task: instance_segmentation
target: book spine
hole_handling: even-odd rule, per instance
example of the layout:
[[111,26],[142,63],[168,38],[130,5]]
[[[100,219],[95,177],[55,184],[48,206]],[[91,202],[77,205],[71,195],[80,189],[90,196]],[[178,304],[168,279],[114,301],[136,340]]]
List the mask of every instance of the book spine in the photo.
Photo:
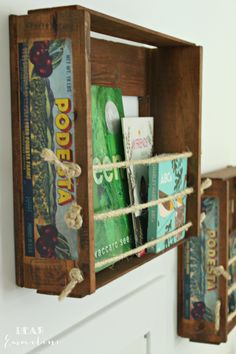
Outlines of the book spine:
[[[148,192],[149,197],[149,201],[158,199],[158,187],[157,183],[158,179],[158,165],[150,165],[149,168],[149,194]],[[157,228],[158,224],[157,226],[158,219],[157,221],[158,210],[158,206],[154,206],[156,207],[149,208],[148,221],[148,227],[147,240],[150,241],[156,238]],[[156,251],[156,247],[155,247],[148,249],[148,253],[152,253]]]

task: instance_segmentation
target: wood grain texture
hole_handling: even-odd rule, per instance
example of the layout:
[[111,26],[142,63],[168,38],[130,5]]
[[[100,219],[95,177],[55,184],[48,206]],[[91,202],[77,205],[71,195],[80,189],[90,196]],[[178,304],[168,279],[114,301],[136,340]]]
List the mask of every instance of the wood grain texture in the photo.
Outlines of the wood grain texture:
[[[77,202],[83,207],[83,227],[78,234],[79,242],[79,261],[66,261],[41,259],[37,260],[23,256],[23,251],[17,252],[18,262],[17,268],[19,285],[37,289],[39,293],[58,294],[69,280],[68,275],[70,269],[77,265],[84,271],[85,281],[73,290],[71,297],[81,297],[93,292],[98,288],[161,254],[155,255],[147,255],[141,258],[134,257],[128,261],[120,262],[111,269],[107,269],[95,275],[94,264],[93,198],[92,149],[91,84],[111,86],[120,86],[124,95],[138,96],[140,116],[154,115],[156,128],[155,133],[155,153],[193,151],[194,157],[189,160],[189,186],[194,186],[195,194],[188,200],[187,219],[193,222],[194,226],[188,235],[196,234],[200,213],[200,180],[201,88],[201,49],[187,42],[89,10],[76,6],[32,11],[28,15],[16,17],[11,26],[12,46],[17,46],[16,42],[62,38],[71,38],[73,51],[74,101],[75,109],[75,140],[76,152],[75,161],[81,165],[83,172],[77,183]],[[12,98],[17,108],[13,108],[15,122],[14,140],[20,145],[19,107],[17,74],[17,54],[13,52],[12,57]],[[22,222],[22,192],[18,184],[22,179],[19,171],[15,186],[16,243],[23,249],[24,232]],[[134,46],[95,39],[91,39],[91,30],[134,41],[157,45],[164,48],[154,49]],[[13,159],[17,159],[18,151],[15,147]],[[19,160],[17,169],[21,171],[21,164]],[[177,244],[182,244],[186,240],[182,240]]]
[[126,274],[130,271],[142,265],[151,260],[161,256],[163,254],[169,251],[177,246],[182,244],[186,242],[185,238],[168,248],[157,254],[148,254],[148,253],[139,258],[140,257],[133,256],[135,257],[130,257],[124,260],[117,263],[113,266],[102,271],[96,274],[96,279],[97,289],[116,279]]
[[10,38],[10,57],[11,79],[11,102],[12,124],[12,137],[13,147],[12,151],[13,155],[13,182],[14,204],[14,223],[15,245],[15,254],[16,284],[19,286],[24,286],[24,266],[23,262],[24,258],[24,238],[23,211],[22,204],[23,206],[22,175],[22,155],[21,132],[19,98],[20,93],[19,88],[18,65],[18,52],[17,39],[18,35],[17,26],[17,16],[10,16],[9,20]]
[[[220,224],[219,227],[220,236],[219,251],[219,265],[223,265],[224,269],[228,270],[228,261],[229,237],[228,239],[229,231],[229,198],[230,186],[228,181],[214,180],[213,190],[215,190],[215,194],[219,199],[220,204],[219,219]],[[228,309],[228,281],[223,277],[219,277],[219,297],[221,301],[220,326],[220,330],[219,335],[221,338],[222,342],[226,342],[228,333],[227,325]],[[206,197],[208,192],[206,190]]]
[[96,84],[101,85],[120,88],[124,96],[145,96],[147,93],[147,78],[146,74],[147,58],[147,53],[149,49],[141,47],[132,46],[124,44],[91,38],[91,66],[92,84]]
[[[229,186],[229,212],[228,210],[229,218],[229,227],[228,240],[230,240],[230,235],[232,231],[236,229],[236,168],[235,170],[235,174],[232,178],[228,180]],[[236,328],[236,316],[232,321],[228,323],[228,333],[234,329],[235,326]],[[227,287],[227,291],[229,288],[230,287]]]
[[197,342],[209,344],[214,344],[218,345],[218,344],[222,343],[220,336],[216,336],[214,333],[214,329],[215,327],[214,323],[207,322],[202,320],[201,321],[185,320],[183,319],[184,336],[179,333],[178,334],[183,337],[188,338],[189,338],[191,342]]
[[[11,17],[10,23],[11,41],[13,50],[11,66],[12,70],[13,144],[14,174],[15,222],[16,254],[17,260],[16,265],[17,283],[22,286],[39,289],[46,286],[51,291],[60,284],[60,291],[68,280],[68,272],[74,266],[80,266],[85,275],[85,280],[82,286],[73,290],[77,295],[90,293],[95,291],[93,228],[92,170],[91,145],[92,138],[91,117],[90,84],[91,80],[90,73],[90,39],[89,35],[90,29],[90,21],[89,14],[84,11],[72,11],[68,10],[55,16],[50,13],[29,15],[27,16]],[[75,136],[75,160],[81,165],[83,172],[81,176],[77,181],[77,202],[83,207],[83,227],[79,232],[79,262],[44,259],[33,260],[29,257],[24,257],[24,228],[22,218],[22,202],[23,198],[21,162],[21,133],[19,109],[19,95],[17,42],[25,42],[42,39],[55,39],[57,38],[68,38],[72,39],[73,61],[74,90]]]
[[[176,245],[172,245],[168,250],[164,250],[158,254],[146,254],[140,258],[133,256],[121,261],[116,263],[113,267],[107,268],[100,272],[96,273],[96,289],[97,289],[126,274],[133,270],[154,259],[160,256],[164,253],[176,247]],[[46,284],[38,290],[39,293],[44,294],[59,295],[61,290],[60,286],[54,286],[52,291],[52,287]],[[83,297],[84,295],[81,291],[78,295],[74,292],[69,295],[69,297]],[[187,241],[183,239],[176,244],[180,245]],[[82,286],[82,283],[77,286],[80,287]]]
[[191,236],[199,234],[200,214],[200,181],[201,177],[200,173],[201,139],[201,107],[202,65],[202,47],[183,47],[181,48],[163,48],[153,51],[152,62],[151,101],[151,113],[155,118],[156,122],[154,132],[154,150],[156,154],[190,151],[194,154],[188,161],[188,186],[194,187],[194,193],[188,198],[187,211],[187,220],[192,221],[193,227],[190,231]]
[[232,321],[228,323],[228,333],[230,333],[236,326],[236,316]]
[[[83,215],[83,225],[78,234],[78,249],[79,259],[78,266],[83,272],[85,279],[81,286],[74,288],[74,294],[78,295],[83,293],[85,295],[95,291],[94,256],[94,243],[93,200],[92,149],[92,128],[91,105],[91,78],[90,55],[90,16],[88,12],[81,10],[74,11],[69,10],[57,14],[57,20],[59,25],[58,32],[58,36],[61,37],[69,35],[72,40],[73,62],[74,98],[75,130],[75,161],[82,167],[82,174],[77,180],[77,203],[82,207]],[[73,29],[69,33],[65,33],[64,29],[69,23]]]
[[91,29],[92,31],[116,37],[146,44],[160,47],[164,47],[169,46],[169,47],[180,46],[191,46],[195,44],[170,36],[135,24],[124,21],[90,9],[85,8],[81,6],[76,5],[74,6],[69,6],[59,7],[52,9],[46,9],[30,10],[29,13],[42,13],[50,11],[57,11],[55,12],[63,11],[68,8],[73,9],[82,9],[86,10],[90,13],[91,17]]
[[229,166],[212,172],[210,172],[203,174],[203,178],[221,179],[224,180],[230,179],[236,176],[236,167],[234,166]]

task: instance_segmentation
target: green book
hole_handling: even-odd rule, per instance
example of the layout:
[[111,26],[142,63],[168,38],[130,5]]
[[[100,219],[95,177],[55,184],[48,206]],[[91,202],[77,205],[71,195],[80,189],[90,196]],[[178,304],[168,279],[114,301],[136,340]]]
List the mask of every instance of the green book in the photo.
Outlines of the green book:
[[[96,86],[92,86],[92,122],[93,144],[93,164],[105,164],[124,160],[124,152],[121,125],[121,119],[124,115],[121,92],[119,88],[115,88]],[[129,250],[133,247],[133,231],[131,218],[130,214],[101,221],[95,221],[94,227],[95,237],[95,262],[96,262],[116,256]],[[126,207],[129,205],[129,196],[126,172],[124,169],[111,169],[107,170],[97,170],[93,172],[94,213],[100,213]],[[106,267],[101,267],[98,271]]]

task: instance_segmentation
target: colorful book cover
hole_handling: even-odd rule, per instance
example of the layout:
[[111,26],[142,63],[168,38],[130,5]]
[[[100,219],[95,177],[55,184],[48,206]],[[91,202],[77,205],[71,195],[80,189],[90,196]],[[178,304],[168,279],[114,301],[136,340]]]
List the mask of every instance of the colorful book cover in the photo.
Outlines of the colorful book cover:
[[[124,115],[121,91],[117,88],[103,87],[94,85],[92,88],[92,120],[93,142],[93,164],[105,164],[124,160],[124,152],[121,125],[121,119]],[[131,217],[130,215],[126,215],[101,221],[95,221],[95,261],[99,261],[110,258],[125,252],[131,249],[133,245],[133,231]],[[94,193],[94,213],[100,213],[126,207],[130,204],[127,179],[125,169],[96,170],[93,174],[94,185],[93,189]]]
[[[236,230],[233,230],[230,235],[229,238],[229,259],[235,257],[236,255]],[[231,276],[231,278],[228,285],[230,287],[234,284],[236,283],[236,262],[234,262],[229,268],[229,272]],[[235,289],[229,297],[229,313],[234,312],[236,309],[236,291]]]
[[[153,117],[134,117],[130,118],[122,118],[122,127],[124,146],[126,160],[134,160],[145,159],[151,157],[153,153]],[[136,166],[130,166],[127,170],[127,174],[129,189],[130,201],[132,205],[139,204],[147,202],[148,196],[148,165],[138,165]],[[142,211],[137,211],[132,214],[135,242],[136,246],[139,246],[146,242],[145,238],[147,233],[147,221],[148,213],[147,209]],[[142,252],[141,255],[146,252]]]
[[206,212],[206,217],[202,224],[201,233],[198,237],[193,237],[185,244],[184,261],[184,319],[204,320],[211,322],[215,322],[215,309],[218,298],[218,280],[213,271],[215,267],[219,265],[219,200],[214,197],[207,197],[202,199],[202,212]]
[[67,227],[64,221],[64,216],[76,194],[76,185],[75,180],[68,180],[61,171],[56,171],[54,167],[42,160],[41,153],[44,148],[50,148],[60,160],[73,161],[74,157],[74,123],[73,94],[72,45],[70,39],[43,41],[20,43],[18,47],[20,76],[20,91],[22,143],[23,198],[24,212],[25,247],[25,256],[64,259],[78,259],[77,244],[77,232]]
[[[172,161],[165,161],[155,164],[149,166],[149,180],[148,199],[149,201],[154,200],[172,195],[182,191],[187,188],[187,158],[182,158]],[[148,230],[147,237],[149,241],[159,238],[183,225],[184,225],[186,217],[186,196],[181,196],[174,200],[160,204],[157,206],[149,208],[148,221]],[[185,230],[167,240],[159,243],[154,247],[148,249],[148,252],[153,253],[153,252],[158,253],[169,247],[185,237]]]

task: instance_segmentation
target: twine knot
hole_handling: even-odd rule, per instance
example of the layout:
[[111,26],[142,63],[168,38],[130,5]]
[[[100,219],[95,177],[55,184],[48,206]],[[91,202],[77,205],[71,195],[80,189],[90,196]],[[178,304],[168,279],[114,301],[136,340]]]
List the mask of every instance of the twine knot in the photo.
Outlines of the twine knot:
[[212,180],[210,178],[206,178],[201,184],[201,189],[200,187],[201,193],[202,194],[203,194],[205,190],[212,186]]
[[229,259],[228,266],[230,266],[235,263],[236,263],[236,255],[234,256],[233,257]]
[[78,268],[72,268],[69,273],[70,282],[67,285],[63,290],[59,296],[59,301],[61,301],[65,299],[72,291],[75,287],[77,283],[80,283],[84,281],[84,277],[82,271]]
[[65,213],[64,218],[65,221],[68,227],[69,228],[78,230],[79,229],[82,227],[83,221],[81,214],[81,212],[82,208],[75,202],[73,202],[69,210]]
[[79,177],[81,174],[81,169],[79,165],[75,163],[71,162],[61,162],[52,150],[45,148],[42,151],[41,156],[44,160],[51,164],[55,165],[56,169],[61,168],[65,175],[65,176],[69,178],[69,179]]
[[230,273],[229,275],[228,271],[226,271],[222,265],[218,266],[214,268],[214,273],[217,277],[222,276],[227,280],[230,280],[231,278]]
[[204,211],[202,214],[201,212],[200,219],[200,224],[202,224],[206,217],[206,213]]
[[215,308],[215,331],[218,332],[219,332],[220,328],[220,315],[221,305],[221,301],[219,300],[217,300]]

